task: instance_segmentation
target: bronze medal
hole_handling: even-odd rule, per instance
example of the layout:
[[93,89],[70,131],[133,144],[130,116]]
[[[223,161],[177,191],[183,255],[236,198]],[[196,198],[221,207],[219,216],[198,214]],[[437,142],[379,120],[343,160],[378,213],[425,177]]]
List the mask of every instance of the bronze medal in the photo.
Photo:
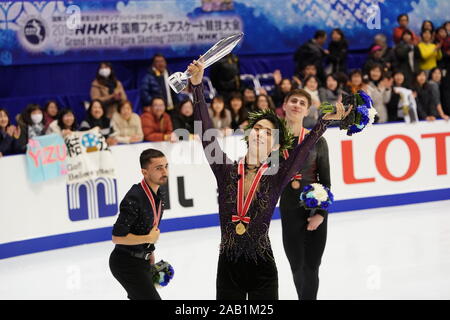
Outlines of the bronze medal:
[[244,223],[243,225],[240,221],[240,223],[236,225],[236,233],[239,235],[243,235],[246,231],[246,227],[245,229]]

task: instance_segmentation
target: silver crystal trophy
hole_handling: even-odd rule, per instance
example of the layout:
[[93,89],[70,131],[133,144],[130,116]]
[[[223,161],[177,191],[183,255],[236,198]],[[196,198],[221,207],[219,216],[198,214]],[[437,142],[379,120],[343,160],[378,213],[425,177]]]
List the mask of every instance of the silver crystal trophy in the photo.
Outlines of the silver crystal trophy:
[[[221,59],[232,51],[242,38],[244,34],[242,32],[222,39],[213,45],[206,53],[201,56],[204,61],[204,67],[206,68]],[[170,87],[177,93],[180,93],[188,84],[188,80],[191,76],[187,70],[184,72],[177,72],[170,75],[168,79]]]

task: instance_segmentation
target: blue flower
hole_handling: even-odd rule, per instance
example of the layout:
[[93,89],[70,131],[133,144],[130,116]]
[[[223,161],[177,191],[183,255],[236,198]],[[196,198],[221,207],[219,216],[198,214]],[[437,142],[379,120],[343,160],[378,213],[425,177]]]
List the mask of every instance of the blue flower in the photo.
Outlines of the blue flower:
[[370,96],[365,93],[364,91],[360,90],[359,89],[358,93],[363,100],[366,105],[370,108],[373,107],[373,102]]
[[305,203],[308,208],[316,208],[318,205],[318,201],[314,198],[309,198],[305,200]]
[[327,190],[329,200],[330,204],[334,201],[334,196],[331,191],[327,188],[326,190]]
[[303,192],[305,192],[305,193],[313,189],[314,188],[310,185],[308,185],[303,188]]
[[322,209],[327,209],[329,207],[329,203],[327,202],[322,202],[320,206]]

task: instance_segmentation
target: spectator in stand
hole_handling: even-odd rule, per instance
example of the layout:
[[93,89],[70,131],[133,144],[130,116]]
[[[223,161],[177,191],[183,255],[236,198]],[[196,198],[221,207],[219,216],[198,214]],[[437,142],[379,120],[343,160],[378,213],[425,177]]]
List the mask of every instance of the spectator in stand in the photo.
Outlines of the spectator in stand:
[[127,100],[127,96],[124,89],[122,84],[116,77],[113,69],[111,63],[107,62],[101,62],[97,71],[96,77],[92,83],[90,92],[91,100],[99,100],[102,104],[105,111],[105,116],[111,119],[114,113],[118,111],[118,107],[123,101]]
[[397,17],[397,21],[399,25],[399,26],[394,28],[393,33],[393,39],[395,44],[397,44],[401,42],[403,37],[403,33],[408,29],[411,33],[411,43],[416,44],[418,43],[418,37],[413,33],[415,32],[410,31],[408,27],[409,22],[409,18],[407,14],[401,14]]
[[211,102],[210,107],[208,110],[214,128],[220,130],[222,134],[227,135],[232,134],[231,123],[232,119],[230,110],[226,109],[224,100],[222,96],[215,96]]
[[317,77],[317,69],[316,65],[312,64],[306,64],[303,69],[299,72],[295,73],[292,79],[293,88],[302,88],[303,86],[303,82],[305,78],[311,75]]
[[230,53],[214,64],[210,68],[210,78],[212,83],[214,87],[220,95],[226,99],[229,99],[231,93],[236,91],[240,91],[241,86],[240,77],[240,69],[239,60],[237,56],[231,53]]
[[347,72],[347,63],[348,43],[346,39],[342,30],[337,28],[332,30],[331,37],[331,41],[328,48],[329,52],[328,59],[330,61],[332,69],[331,68],[331,73],[342,72]]
[[428,85],[430,86],[432,94],[433,101],[433,105],[436,105],[436,108],[438,113],[440,117],[441,118],[447,121],[449,120],[449,116],[444,112],[441,101],[441,95],[440,90],[442,77],[442,73],[441,69],[437,68],[434,68],[430,71]]
[[254,106],[256,99],[256,94],[255,89],[250,87],[246,87],[243,91],[243,96],[244,106],[248,111],[252,111],[254,110]]
[[444,27],[448,34],[450,34],[450,21],[445,21],[443,25],[442,26]]
[[376,121],[378,123],[384,123],[388,121],[388,117],[387,104],[391,99],[391,95],[392,79],[383,77],[384,72],[381,65],[373,65],[369,70],[368,76],[369,80],[367,92],[371,97],[373,101],[373,106],[377,112]]
[[44,106],[43,112],[44,116],[45,131],[49,127],[50,123],[57,119],[58,117],[58,112],[59,108],[57,102],[53,100],[49,100]]
[[414,74],[420,70],[421,53],[417,45],[414,44],[413,39],[413,33],[409,30],[405,30],[402,35],[401,40],[395,47],[395,52],[397,64],[397,69],[401,70],[405,77],[405,82],[407,86],[411,86],[414,80]]
[[15,126],[10,123],[9,115],[6,109],[0,107],[0,157],[14,154],[19,151],[19,138],[21,133],[20,128]]
[[78,129],[78,128],[75,116],[72,110],[65,108],[60,111],[58,115],[57,119],[52,122],[51,123],[46,131],[46,134],[51,134],[55,133],[65,137]]
[[441,49],[442,43],[437,44],[433,43],[433,37],[432,32],[427,29],[421,32],[421,40],[418,46],[420,53],[421,57],[420,68],[425,71],[428,75],[430,70],[437,67],[437,61],[442,59],[442,54]]
[[261,94],[256,97],[256,98],[254,110],[257,111],[262,111],[266,110],[271,109],[275,111],[275,107],[271,98],[266,94]]
[[[441,52],[442,50],[443,57],[439,63],[439,67],[441,68],[443,77],[441,81],[441,101],[444,113],[450,116],[450,31],[447,36],[442,40],[442,47]],[[450,22],[446,22],[444,25],[448,28],[450,28]],[[445,34],[447,35],[447,30]]]
[[384,60],[383,55],[383,50],[381,46],[376,45],[371,48],[370,54],[369,52],[369,57],[366,62],[364,66],[363,71],[364,74],[368,74],[370,69],[375,65],[381,65],[382,69],[384,72],[389,71],[389,64]]
[[170,114],[179,101],[178,96],[170,87],[168,80],[168,78],[171,74],[167,67],[167,62],[165,58],[162,54],[155,54],[152,59],[152,63],[151,67],[141,81],[140,90],[140,101],[142,107],[151,105],[151,102],[154,97],[161,97],[164,99],[166,106],[166,111]]
[[106,116],[105,110],[101,101],[99,100],[92,100],[87,110],[86,119],[80,124],[79,131],[86,131],[98,127],[100,132],[106,140],[108,145],[115,145],[118,143],[115,137],[114,137],[116,133],[114,131],[111,120]]
[[427,82],[427,76],[425,71],[420,71],[415,75],[414,80],[413,89],[416,93],[416,99],[418,111],[419,118],[422,120],[433,121],[439,116],[433,95],[431,87]]
[[381,33],[378,34],[374,36],[374,42],[370,48],[369,47],[369,52],[371,52],[373,48],[373,47],[377,46],[381,47],[381,58],[384,63],[386,68],[388,68],[384,71],[392,70],[392,69],[395,64],[395,54],[393,49],[389,47],[387,43],[387,39],[385,35]]
[[405,81],[404,73],[402,71],[398,70],[393,73],[393,86],[395,87],[399,87],[410,88],[406,86]]
[[312,64],[316,66],[318,78],[323,82],[325,77],[323,66],[324,60],[329,53],[328,50],[324,50],[323,47],[326,41],[327,37],[326,31],[319,30],[314,33],[314,38],[305,43],[299,47],[295,53],[294,58],[297,68],[297,72],[304,70],[305,66]]
[[[396,92],[395,87],[401,87],[401,80],[397,79],[399,86],[396,85],[395,77],[397,73],[394,73],[392,77],[392,83],[393,81],[392,87],[391,96],[389,100],[386,105],[388,116],[388,122],[394,122],[403,120],[398,117],[398,107],[400,99],[400,94]],[[400,71],[399,73],[403,79],[402,82],[404,80],[404,76]]]
[[340,88],[344,91],[346,91],[347,84],[349,81],[349,77],[346,73],[340,72],[338,72],[334,74],[336,78],[338,81],[339,88]]
[[151,101],[149,106],[144,106],[143,111],[141,118],[142,127],[145,141],[154,141],[152,142],[165,141],[175,142],[178,140],[177,136],[173,132],[173,126],[172,121],[170,115],[166,112],[166,108],[165,101],[163,97],[154,97]]
[[231,128],[234,130],[244,129],[248,124],[248,110],[245,108],[244,103],[242,96],[239,92],[236,92],[231,94],[229,105],[229,109],[231,113]]
[[274,77],[275,87],[273,91],[272,98],[276,108],[281,108],[282,105],[284,101],[285,95],[293,89],[293,85],[291,80],[287,78],[282,78],[282,76],[280,70],[275,70],[274,74],[273,75]]
[[309,95],[310,93],[312,103],[309,109],[308,115],[304,119],[303,124],[305,128],[313,128],[316,123],[318,119],[319,113],[319,108],[321,103],[319,93],[319,79],[315,76],[308,76],[304,82],[304,89]]
[[434,24],[429,20],[424,20],[421,27],[421,33],[425,31],[426,30],[428,30],[432,33],[430,34],[434,34],[435,30]]
[[441,43],[442,46],[444,42],[447,37],[448,34],[445,28],[443,27],[439,27],[436,31],[434,39],[434,43],[437,44]]
[[180,103],[174,114],[172,114],[172,121],[174,130],[181,129],[187,130],[192,138],[195,133],[194,130],[194,109],[192,101],[188,97]]
[[116,138],[119,143],[125,144],[142,142],[144,137],[142,128],[141,119],[138,114],[133,112],[133,107],[131,102],[127,100],[127,101],[122,102],[118,109],[118,113],[115,113],[112,120],[113,127],[116,134]]
[[360,90],[362,90],[366,89],[366,85],[363,81],[363,75],[361,71],[362,70],[356,69],[351,71],[349,77],[349,81],[346,86],[344,90],[349,93],[351,94],[355,94],[356,93]]
[[21,153],[26,151],[26,147],[29,139],[40,136],[45,135],[45,127],[43,113],[39,104],[29,104],[26,108],[20,115],[18,122],[21,128],[20,127],[21,134],[18,142]]
[[341,101],[342,96],[343,92],[345,94],[347,93],[345,92],[340,88],[338,80],[335,74],[331,74],[326,77],[326,87],[324,88],[320,88],[319,91],[319,95],[320,101],[324,102],[328,102],[332,104],[334,104],[339,101]]

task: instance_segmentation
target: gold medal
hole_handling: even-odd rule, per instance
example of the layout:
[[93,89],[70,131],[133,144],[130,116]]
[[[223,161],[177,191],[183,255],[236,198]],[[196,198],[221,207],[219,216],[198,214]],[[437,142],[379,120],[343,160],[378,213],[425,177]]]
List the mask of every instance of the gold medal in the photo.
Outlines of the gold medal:
[[243,235],[246,231],[246,227],[245,229],[244,223],[243,225],[240,221],[240,223],[236,225],[236,233],[239,235]]
[[294,189],[299,189],[301,185],[299,181],[297,180],[293,180],[291,183],[291,187]]

